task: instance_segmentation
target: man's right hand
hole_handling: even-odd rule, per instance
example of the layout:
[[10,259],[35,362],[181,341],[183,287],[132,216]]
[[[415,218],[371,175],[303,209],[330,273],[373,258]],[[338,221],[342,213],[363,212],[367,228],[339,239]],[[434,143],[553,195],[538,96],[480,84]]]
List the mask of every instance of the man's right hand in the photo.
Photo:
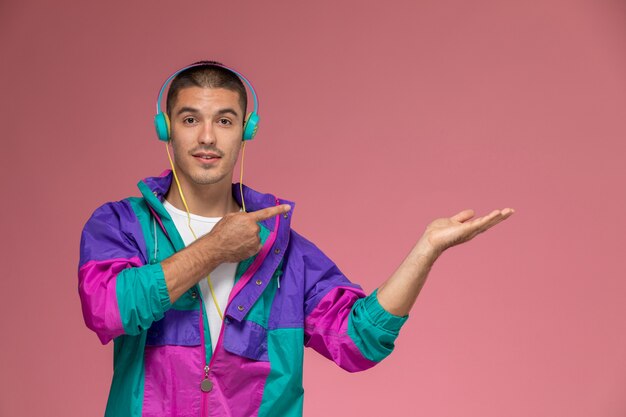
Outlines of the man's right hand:
[[249,213],[232,213],[225,216],[215,225],[211,231],[194,242],[161,262],[162,267],[171,302],[172,304],[187,290],[205,277],[221,263],[230,262],[234,263],[248,258],[259,252],[262,246],[259,235],[260,228],[257,222],[288,212],[291,208],[288,204],[284,204]]
[[270,218],[287,212],[292,208],[287,204],[283,204],[248,213],[242,212],[234,213],[230,213],[223,217],[213,228],[212,231],[200,239],[214,239],[213,247],[218,248],[218,256],[221,263],[229,262],[234,263],[248,258],[254,255],[260,251],[262,246],[259,235],[260,227],[257,223]]

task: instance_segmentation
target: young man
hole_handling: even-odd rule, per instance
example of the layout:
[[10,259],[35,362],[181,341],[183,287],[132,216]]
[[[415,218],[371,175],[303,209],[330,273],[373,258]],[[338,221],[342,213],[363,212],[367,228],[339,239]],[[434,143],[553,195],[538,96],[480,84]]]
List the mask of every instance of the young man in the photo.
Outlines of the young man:
[[[496,210],[484,217],[472,220],[471,209],[433,221],[407,257],[387,281],[369,296],[347,278],[317,247],[289,227],[295,203],[260,193],[241,184],[232,184],[233,169],[244,141],[254,136],[256,120],[256,94],[247,80],[240,74],[215,62],[200,62],[177,72],[164,83],[157,106],[160,113],[160,98],[169,80],[173,79],[167,96],[167,114],[157,114],[157,134],[173,148],[172,170],[138,182],[142,196],[104,204],[89,218],[82,233],[79,272],[79,290],[86,326],[95,331],[103,344],[114,339],[114,373],[105,416],[301,416],[303,403],[302,366],[304,345],[312,348],[350,372],[368,369],[388,356],[433,263],[446,248],[467,241],[513,214],[513,209]],[[242,80],[247,84],[255,98],[255,112],[246,119],[247,94]]]

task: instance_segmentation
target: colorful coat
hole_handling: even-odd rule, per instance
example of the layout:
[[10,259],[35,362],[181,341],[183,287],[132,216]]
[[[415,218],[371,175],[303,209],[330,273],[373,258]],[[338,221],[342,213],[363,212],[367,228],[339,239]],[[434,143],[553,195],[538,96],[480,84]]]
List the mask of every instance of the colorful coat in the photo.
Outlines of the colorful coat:
[[[408,317],[392,315],[381,307],[374,292],[367,297],[359,285],[350,282],[330,259],[313,244],[290,228],[294,203],[244,187],[246,209],[253,211],[283,203],[291,204],[291,212],[260,222],[263,247],[258,254],[239,263],[234,286],[225,310],[225,318],[220,335],[211,335],[198,285],[171,304],[160,261],[184,248],[184,244],[162,202],[172,182],[171,170],[158,177],[149,177],[137,183],[142,196],[107,203],[96,209],[85,225],[81,239],[79,270],[79,293],[86,325],[96,333],[103,344],[114,341],[114,373],[106,410],[106,417],[221,416],[301,416],[303,408],[302,368],[304,346],[312,348],[349,372],[365,370],[375,365],[391,353],[400,329]],[[207,393],[200,389],[201,381],[208,378],[213,385]],[[241,205],[238,183],[233,184],[233,195]],[[211,337],[219,337],[215,351],[211,349]]]

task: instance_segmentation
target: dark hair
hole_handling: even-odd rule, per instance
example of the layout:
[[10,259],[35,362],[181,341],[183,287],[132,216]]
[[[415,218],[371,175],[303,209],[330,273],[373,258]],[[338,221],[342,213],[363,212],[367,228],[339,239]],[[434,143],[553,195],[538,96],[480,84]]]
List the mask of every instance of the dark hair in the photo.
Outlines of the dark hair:
[[167,94],[166,105],[166,112],[170,116],[180,90],[189,87],[218,88],[222,88],[239,93],[239,101],[245,117],[247,105],[247,95],[245,87],[240,78],[233,72],[221,66],[221,63],[214,61],[200,61],[191,65],[197,65],[181,72],[172,80]]

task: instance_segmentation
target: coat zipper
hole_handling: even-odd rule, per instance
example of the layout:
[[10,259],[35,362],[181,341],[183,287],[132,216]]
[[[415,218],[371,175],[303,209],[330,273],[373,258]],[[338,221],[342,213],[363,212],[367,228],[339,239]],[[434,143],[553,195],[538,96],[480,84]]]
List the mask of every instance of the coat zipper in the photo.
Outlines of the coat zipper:
[[[196,289],[200,303],[200,321],[201,343],[203,348],[204,378],[201,382],[200,387],[202,392],[201,411],[201,417],[208,417],[208,394],[213,388],[212,384],[209,377],[209,373],[214,360],[215,355],[213,353],[208,364],[206,364],[206,347],[204,333],[204,318],[205,310],[200,289],[196,283]],[[226,306],[224,310],[225,315],[231,302],[234,298],[250,279],[250,277],[254,274],[269,252],[269,250],[274,244],[280,222],[280,215],[277,215],[274,230],[259,253],[259,262],[253,262],[247,271],[242,276],[238,283],[241,283],[248,272],[250,272],[243,283],[239,285],[235,292],[231,292]],[[220,345],[225,326],[223,321],[217,341],[215,351]],[[281,203],[276,198],[276,206]],[[203,386],[210,389],[204,391]],[[252,268],[256,264],[256,268]]]

